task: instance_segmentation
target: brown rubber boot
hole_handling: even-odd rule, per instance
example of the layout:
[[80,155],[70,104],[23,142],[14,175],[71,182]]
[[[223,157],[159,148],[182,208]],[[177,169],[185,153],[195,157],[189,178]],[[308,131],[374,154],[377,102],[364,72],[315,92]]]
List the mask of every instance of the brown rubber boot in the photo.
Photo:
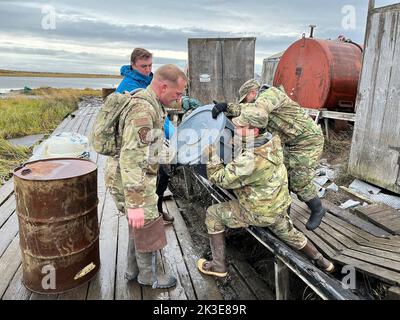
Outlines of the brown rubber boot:
[[154,289],[165,289],[173,287],[176,285],[177,281],[175,277],[158,271],[157,256],[157,252],[142,253],[136,252],[136,254],[139,270],[139,274],[137,278],[139,284],[143,286],[150,286]]
[[330,273],[334,271],[334,264],[325,258],[323,256],[314,245],[313,243],[308,240],[306,246],[302,249],[300,249],[300,252],[304,253],[308,258],[310,258],[317,267],[328,273]]
[[158,210],[158,211],[163,217],[164,225],[170,225],[173,223],[174,219],[174,217],[168,213],[166,211],[165,213],[162,207],[163,197],[164,196],[160,196],[159,195],[157,204]]
[[208,275],[212,275],[218,277],[227,277],[227,269],[225,261],[225,232],[215,234],[209,234],[210,239],[210,243],[212,255],[212,261],[208,261],[202,258],[198,260],[197,264],[199,271],[203,273]]
[[129,281],[135,280],[137,277],[139,273],[139,269],[137,263],[135,252],[135,248],[134,239],[130,237],[129,238],[128,242],[127,259],[127,269],[125,275],[125,279]]

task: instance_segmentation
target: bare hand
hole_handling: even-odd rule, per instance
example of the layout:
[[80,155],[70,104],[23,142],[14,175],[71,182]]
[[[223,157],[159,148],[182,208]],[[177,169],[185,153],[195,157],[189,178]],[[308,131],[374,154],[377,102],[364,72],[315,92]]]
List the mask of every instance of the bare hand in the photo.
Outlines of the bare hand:
[[144,224],[144,210],[143,208],[131,209],[133,208],[128,208],[128,224],[132,227],[138,229],[139,229],[143,228]]

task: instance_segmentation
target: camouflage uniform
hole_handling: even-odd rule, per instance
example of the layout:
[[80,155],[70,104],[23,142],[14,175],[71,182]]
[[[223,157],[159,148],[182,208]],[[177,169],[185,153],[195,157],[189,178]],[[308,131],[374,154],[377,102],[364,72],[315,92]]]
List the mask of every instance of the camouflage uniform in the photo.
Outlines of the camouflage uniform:
[[241,154],[225,167],[217,155],[212,158],[207,167],[208,179],[220,187],[233,190],[238,200],[231,201],[211,206],[207,210],[206,223],[209,234],[217,234],[223,232],[225,227],[236,228],[247,227],[251,225],[263,227],[267,227],[285,242],[297,249],[303,248],[308,241],[302,233],[295,229],[286,211],[291,202],[288,187],[287,173],[283,161],[283,152],[280,139],[277,135],[269,141],[265,135],[255,139],[254,147],[247,145],[243,150]]
[[301,200],[306,202],[317,196],[316,189],[312,181],[315,175],[315,169],[322,154],[324,143],[324,138],[321,128],[308,115],[305,110],[287,96],[282,86],[279,88],[272,87],[260,92],[254,103],[228,104],[227,116],[238,116],[242,111],[249,112],[258,112],[260,118],[264,123],[264,128],[274,135],[279,135],[284,145],[284,154],[285,164],[288,170],[289,180],[289,189],[298,195]]
[[118,156],[108,158],[105,171],[105,180],[106,186],[110,188],[110,192],[117,206],[119,211],[126,213],[126,208],[144,208],[145,220],[152,220],[158,218],[156,187],[156,182],[158,166],[158,151],[161,147],[163,139],[163,125],[166,114],[163,107],[157,98],[153,90],[149,87],[134,95],[129,106],[123,114],[121,114],[119,125],[119,131],[122,135],[122,143],[120,152]]

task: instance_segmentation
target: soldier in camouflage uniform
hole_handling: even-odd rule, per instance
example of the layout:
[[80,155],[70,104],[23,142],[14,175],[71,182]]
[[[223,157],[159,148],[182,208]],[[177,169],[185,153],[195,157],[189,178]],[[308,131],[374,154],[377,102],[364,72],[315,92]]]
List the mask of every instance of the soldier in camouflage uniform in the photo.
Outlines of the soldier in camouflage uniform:
[[[135,252],[134,237],[134,228],[140,229],[152,222],[160,216],[157,207],[156,182],[159,165],[159,152],[163,143],[163,125],[166,114],[163,106],[168,106],[181,98],[188,80],[183,72],[173,65],[164,65],[156,71],[150,86],[134,95],[129,105],[121,115],[119,123],[119,132],[122,136],[122,143],[119,154],[108,159],[105,171],[105,181],[117,206],[119,211],[126,213],[128,218],[130,238],[128,253],[128,265],[126,277],[130,280],[137,279],[141,285],[153,285],[151,266],[152,253],[143,253]],[[176,285],[176,278],[166,275],[158,275],[156,288],[166,288]]]
[[[333,271],[333,264],[324,258],[310,241],[308,241],[304,234],[295,229],[291,220],[287,213],[287,209],[291,202],[288,186],[287,172],[283,162],[283,151],[279,136],[272,136],[268,133],[259,135],[259,128],[265,125],[259,122],[259,116],[255,117],[251,114],[242,113],[239,117],[233,119],[236,129],[236,133],[244,138],[249,137],[255,137],[251,141],[247,140],[240,154],[231,162],[225,166],[220,158],[213,151],[207,167],[208,179],[217,186],[227,189],[232,189],[238,200],[213,205],[207,209],[206,218],[206,224],[210,239],[210,244],[213,258],[211,262],[204,259],[198,260],[198,268],[202,273],[219,277],[224,277],[228,274],[225,260],[225,254],[224,233],[225,227],[238,228],[253,226],[267,227],[282,240],[292,247],[302,252],[315,262],[317,266],[328,272]],[[249,128],[250,123],[257,128]]]
[[323,151],[324,139],[322,131],[319,125],[317,125],[299,104],[290,99],[284,90],[283,86],[276,88],[265,85],[260,89],[260,85],[254,78],[244,83],[239,92],[239,98],[238,103],[221,103],[216,105],[213,111],[213,116],[217,116],[219,112],[224,111],[229,116],[237,116],[242,112],[254,112],[255,108],[262,112],[260,115],[264,122],[264,127],[270,132],[275,135],[279,135],[284,146],[284,156],[289,178],[289,190],[297,194],[300,200],[306,203],[311,210],[311,214],[306,226],[308,230],[313,230],[317,228],[326,212],[322,205],[321,201],[317,195],[316,189],[312,181],[315,175],[315,170]]

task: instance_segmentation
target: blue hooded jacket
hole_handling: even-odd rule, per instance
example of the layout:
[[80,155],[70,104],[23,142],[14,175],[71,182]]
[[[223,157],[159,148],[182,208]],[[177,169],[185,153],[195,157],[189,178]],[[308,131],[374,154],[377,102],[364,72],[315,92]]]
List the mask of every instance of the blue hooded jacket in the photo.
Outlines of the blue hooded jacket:
[[138,88],[145,88],[151,83],[153,76],[153,72],[152,74],[151,72],[149,76],[144,75],[133,69],[132,69],[130,65],[124,65],[123,67],[122,65],[120,72],[123,77],[124,75],[124,78],[119,85],[116,90],[116,92],[122,93],[125,91],[129,91],[129,92]]

